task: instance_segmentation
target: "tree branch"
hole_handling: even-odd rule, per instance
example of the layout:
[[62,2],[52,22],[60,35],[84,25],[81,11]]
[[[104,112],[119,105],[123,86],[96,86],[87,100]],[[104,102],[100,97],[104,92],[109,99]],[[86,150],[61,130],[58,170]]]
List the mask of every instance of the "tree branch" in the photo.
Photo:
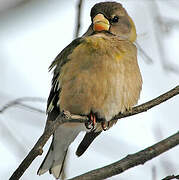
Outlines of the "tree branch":
[[171,175],[169,176],[168,176],[162,179],[163,180],[168,180],[179,179],[179,175],[174,176],[176,175]]
[[154,144],[154,145],[143,150],[134,154],[129,155],[122,159],[116,162],[104,167],[97,169],[76,177],[68,180],[100,180],[119,174],[135,166],[142,164],[142,165],[147,161],[152,159],[163,153],[179,144],[179,132],[177,132],[177,133],[171,136],[166,139],[161,141],[158,143]]
[[[73,122],[83,123],[88,122],[88,118],[85,116],[81,116],[68,114],[63,112],[58,116],[56,120],[51,123],[46,129],[35,145],[29,153],[16,170],[10,178],[10,180],[17,180],[22,176],[25,171],[30,165],[35,158],[43,153],[43,147],[46,143],[47,141],[54,132],[58,127],[60,125],[64,123],[75,123]],[[141,105],[137,106],[126,112],[122,114],[120,114],[114,117],[113,120],[115,120],[130,116],[146,111],[159,104],[179,94],[179,86],[176,86],[176,87],[160,96],[156,98]],[[163,146],[159,153],[153,146],[149,148],[152,148],[153,148],[150,153],[149,149],[148,150],[147,152],[149,153],[146,157],[146,159],[144,158],[145,152],[144,154],[142,150],[141,152],[142,156],[142,160],[143,164],[145,161],[143,160],[145,160],[152,159],[156,153],[160,154],[173,147],[178,144],[179,137],[178,133],[171,137],[167,140],[162,141],[162,144],[165,143],[169,145],[165,148]],[[121,170],[114,169],[116,170],[113,170],[115,174],[122,171]],[[131,159],[129,155],[128,157],[126,157],[131,163]],[[135,154],[132,157],[138,158]],[[135,164],[138,165],[136,163],[131,166],[132,168]],[[129,165],[126,167],[130,168]],[[175,140],[172,141],[171,138]],[[95,169],[95,173],[97,173],[96,171]],[[171,143],[173,142],[174,144]]]

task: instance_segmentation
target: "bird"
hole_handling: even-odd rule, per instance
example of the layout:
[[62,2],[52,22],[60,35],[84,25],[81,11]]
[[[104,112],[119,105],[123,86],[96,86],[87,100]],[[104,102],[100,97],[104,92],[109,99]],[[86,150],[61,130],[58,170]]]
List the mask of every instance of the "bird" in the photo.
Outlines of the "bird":
[[135,25],[132,19],[128,14],[124,7],[119,2],[112,2],[101,2],[94,5],[91,10],[91,23],[87,31],[80,37],[74,40],[60,52],[50,66],[49,70],[53,70],[52,86],[50,92],[47,102],[47,117],[46,128],[48,128],[49,124],[55,120],[61,112],[66,111],[76,115],[84,115],[89,117],[89,124],[77,123],[65,123],[59,126],[53,135],[53,138],[49,149],[46,156],[41,165],[37,173],[39,175],[43,174],[48,171],[57,179],[60,178],[68,148],[82,130],[86,132],[86,133],[83,139],[77,148],[76,155],[81,156],[87,149],[94,140],[104,130],[111,128],[117,121],[111,121],[118,113],[123,113],[136,105],[139,99],[142,86],[142,78],[137,59],[137,49],[134,43],[137,37]]

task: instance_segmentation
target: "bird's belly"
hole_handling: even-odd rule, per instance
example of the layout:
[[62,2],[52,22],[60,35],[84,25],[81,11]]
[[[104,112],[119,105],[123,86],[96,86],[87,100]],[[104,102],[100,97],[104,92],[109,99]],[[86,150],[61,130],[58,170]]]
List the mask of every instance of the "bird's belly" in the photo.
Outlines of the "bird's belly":
[[114,116],[120,112],[124,111],[132,106],[137,103],[137,98],[138,100],[139,93],[133,98],[134,94],[133,91],[136,87],[131,88],[129,84],[125,79],[123,70],[121,66],[116,63],[112,64],[110,63],[106,66],[101,64],[100,68],[96,66],[96,67],[91,68],[76,72],[74,76],[63,83],[62,88],[60,95],[60,102],[59,102],[61,110],[65,110],[69,111],[74,114],[81,114],[88,115],[91,111],[98,114],[99,118],[106,118],[104,119],[109,120]]

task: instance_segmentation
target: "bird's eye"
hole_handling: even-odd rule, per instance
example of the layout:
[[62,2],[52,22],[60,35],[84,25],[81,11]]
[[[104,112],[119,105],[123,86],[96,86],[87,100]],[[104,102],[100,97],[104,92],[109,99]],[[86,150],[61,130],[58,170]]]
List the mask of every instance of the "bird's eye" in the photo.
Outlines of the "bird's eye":
[[117,23],[119,19],[119,17],[118,16],[114,16],[112,19],[113,24],[114,23]]

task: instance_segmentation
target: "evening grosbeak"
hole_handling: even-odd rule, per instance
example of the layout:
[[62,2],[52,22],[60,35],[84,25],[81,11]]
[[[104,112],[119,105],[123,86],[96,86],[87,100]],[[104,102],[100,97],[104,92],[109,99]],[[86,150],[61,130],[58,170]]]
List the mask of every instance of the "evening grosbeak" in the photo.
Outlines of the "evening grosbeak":
[[93,126],[92,131],[88,130],[89,126],[79,123],[66,123],[58,127],[58,128],[53,135],[53,139],[48,152],[38,171],[39,176],[49,170],[57,179],[60,177],[68,148],[77,136],[80,131],[87,131],[85,136],[78,148],[76,153],[78,156],[82,155],[94,139],[107,127],[111,127],[117,121],[110,121],[114,116],[127,110],[134,106],[138,101],[142,85],[142,80],[137,61],[137,50],[135,45],[133,44],[136,39],[136,31],[134,23],[120,3],[114,2],[104,2],[94,5],[90,12],[92,22],[87,31],[83,36],[74,40],[64,49],[61,52],[51,64],[50,69],[54,69],[53,73],[52,86],[47,104],[47,115],[48,113],[46,129],[50,123],[55,120],[61,111],[68,111],[73,114],[88,116]]

